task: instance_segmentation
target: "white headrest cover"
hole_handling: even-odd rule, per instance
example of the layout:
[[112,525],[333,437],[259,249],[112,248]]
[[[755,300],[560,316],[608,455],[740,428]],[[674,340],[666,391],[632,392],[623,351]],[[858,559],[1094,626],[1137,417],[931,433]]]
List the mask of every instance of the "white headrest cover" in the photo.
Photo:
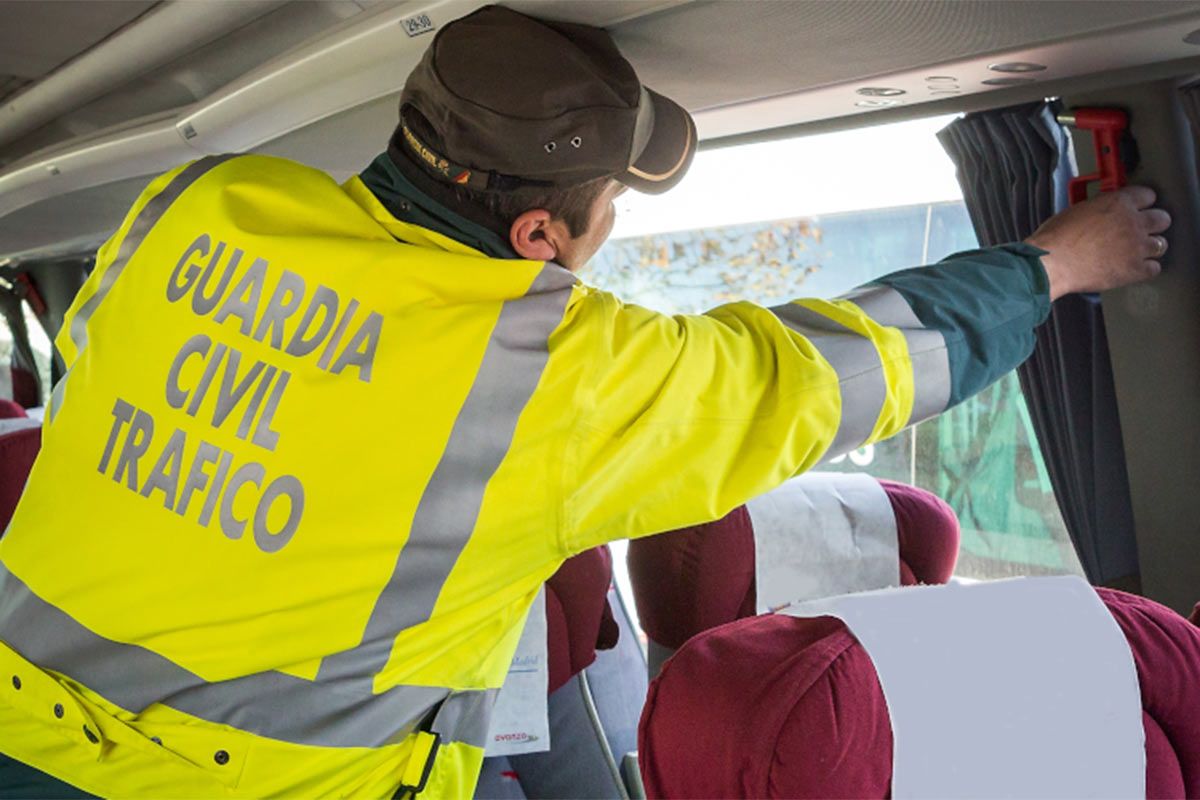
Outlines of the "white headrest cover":
[[757,614],[776,610],[790,603],[900,585],[897,525],[890,502],[880,483],[866,474],[809,473],[791,480],[775,490],[746,503],[754,530]]
[[872,658],[887,703],[894,737],[893,798],[1020,798],[1145,797],[1145,750],[1138,676],[1126,638],[1092,588],[1079,578],[1067,576],[887,590],[809,602],[786,610],[787,614],[803,617],[831,615],[842,619]]
[[38,420],[30,417],[16,417],[0,419],[0,436],[17,431],[33,428],[41,427],[42,423]]

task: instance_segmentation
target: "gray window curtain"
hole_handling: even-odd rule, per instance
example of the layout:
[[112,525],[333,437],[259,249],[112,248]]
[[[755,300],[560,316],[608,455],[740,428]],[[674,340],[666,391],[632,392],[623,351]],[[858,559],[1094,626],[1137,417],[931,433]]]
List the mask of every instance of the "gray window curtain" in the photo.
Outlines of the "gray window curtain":
[[[1048,320],[1039,328],[1034,353],[1018,370],[1021,385],[1063,518],[1088,580],[1099,584],[1139,573],[1127,476],[1102,307],[1098,295],[1072,295],[1055,302]],[[1037,103],[965,115],[938,133],[939,140],[956,165],[965,203],[980,243],[989,246],[1024,240],[1046,219],[1067,206],[1067,185],[1075,170],[1068,134],[1056,121],[1053,103]]]
[[1200,83],[1193,83],[1180,88],[1179,93],[1180,103],[1188,119],[1195,143],[1197,156],[1200,157]]

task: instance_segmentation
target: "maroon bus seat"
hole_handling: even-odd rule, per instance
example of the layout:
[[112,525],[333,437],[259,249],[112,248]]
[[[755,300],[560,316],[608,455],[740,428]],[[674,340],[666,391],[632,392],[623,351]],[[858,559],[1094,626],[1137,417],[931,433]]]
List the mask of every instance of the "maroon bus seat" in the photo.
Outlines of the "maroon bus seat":
[[[766,615],[738,621],[700,634],[683,646],[651,685],[639,730],[639,761],[647,797],[882,798],[890,797],[893,745],[888,709],[871,658],[840,620],[830,617],[804,619],[781,615]],[[1096,589],[1130,644],[1140,683],[1147,756],[1147,798],[1200,798],[1200,631],[1177,613],[1146,599],[1112,590]]]
[[608,546],[602,546],[581,553],[567,560],[547,582],[546,604],[549,671],[548,692],[553,692],[595,661],[597,650],[610,649],[616,645],[619,631],[607,598],[612,579],[612,557]]
[[31,427],[0,434],[0,534],[5,530],[13,515],[40,447],[42,430],[38,427]]
[[12,397],[17,404],[25,408],[30,408],[40,405],[38,376],[33,372],[13,364],[10,368]]
[[27,415],[24,408],[19,404],[12,400],[4,398],[0,398],[0,419],[25,418]]
[[[649,639],[666,648],[676,649],[691,637],[707,629],[756,614],[755,555],[752,520],[744,505],[717,521],[630,542],[627,561],[640,622]],[[879,480],[895,513],[898,531],[901,581],[903,585],[946,583],[951,576],[957,560],[960,532],[956,515],[944,501],[928,491],[892,481]]]

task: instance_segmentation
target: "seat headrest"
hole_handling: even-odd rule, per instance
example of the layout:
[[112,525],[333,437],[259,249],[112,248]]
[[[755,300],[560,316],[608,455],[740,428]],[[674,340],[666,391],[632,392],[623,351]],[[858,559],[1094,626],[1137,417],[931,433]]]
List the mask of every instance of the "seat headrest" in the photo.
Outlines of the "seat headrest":
[[[628,565],[640,622],[650,639],[666,647],[677,648],[698,632],[755,614],[755,551],[753,523],[744,505],[718,521],[632,541],[628,553]],[[895,482],[880,480],[895,515],[898,530],[901,584],[944,583],[951,577],[957,560],[960,538],[958,519],[952,509],[937,496],[925,490]]]
[[960,546],[961,532],[958,518],[952,508],[941,498],[929,491],[894,481],[880,479],[879,482],[887,495],[896,518],[902,566],[912,571],[912,583],[941,584],[949,581],[956,565]]
[[41,441],[41,427],[30,427],[15,430],[0,435],[0,534],[5,530],[13,515],[39,450]]
[[548,581],[546,602],[549,668],[549,692],[553,692],[594,661],[597,649],[610,649],[616,645],[619,629],[607,600],[607,593],[612,580],[611,552],[606,545],[583,552],[568,559]]
[[[870,657],[842,622],[831,617],[795,618],[781,614],[746,619],[702,633],[684,645],[651,685],[639,732],[639,760],[648,797],[843,797],[882,798],[890,796],[893,744],[889,710]],[[1200,797],[1200,631],[1175,612],[1146,599],[1100,588],[1096,591],[1127,639],[1138,673],[1146,735],[1148,797]]]
[[25,409],[20,405],[12,400],[4,398],[0,398],[0,419],[19,418],[23,418],[27,416]]

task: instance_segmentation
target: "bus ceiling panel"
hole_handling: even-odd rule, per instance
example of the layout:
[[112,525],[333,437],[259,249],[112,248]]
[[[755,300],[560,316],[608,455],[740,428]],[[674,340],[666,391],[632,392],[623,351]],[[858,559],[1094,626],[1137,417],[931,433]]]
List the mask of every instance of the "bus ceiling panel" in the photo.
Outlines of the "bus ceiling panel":
[[[10,143],[33,130],[137,77],[177,59],[181,54],[221,37],[279,5],[280,0],[232,0],[218,4],[180,3],[161,3],[132,23],[115,32],[100,45],[86,49],[42,79],[9,99],[0,109],[0,146]],[[25,32],[36,41],[52,39],[58,28],[36,27]],[[71,13],[80,11],[72,6],[56,16],[70,20]]]
[[38,262],[93,254],[99,245],[117,229],[135,200],[152,178],[145,176],[121,181],[53,197],[28,206],[14,213],[0,218],[0,266],[16,263]]
[[[277,0],[243,0],[217,3],[185,2],[160,3],[155,9],[18,96],[2,109],[27,132],[0,148],[0,166],[46,147],[131,119],[187,106],[267,61],[341,23],[346,17],[363,13],[363,3],[340,0],[281,2]],[[22,3],[33,6],[54,6],[58,3]]]
[[[1200,188],[1197,183],[1195,138],[1178,99],[1178,80],[1162,80],[1118,89],[1075,94],[1063,98],[1069,107],[1112,106],[1127,109],[1141,156],[1140,166],[1129,175],[1130,182],[1147,184],[1159,193],[1159,204],[1173,216],[1163,274],[1153,281],[1103,294],[1104,317],[1112,361],[1138,544],[1142,593],[1186,614],[1200,598],[1200,493],[1196,489],[1196,476],[1200,474],[1200,337]],[[1089,135],[1074,134],[1074,147],[1081,172],[1092,171],[1094,159]]]
[[210,95],[177,119],[178,131],[199,152],[218,153],[252,149],[319,120],[395,91],[422,56],[428,41],[424,34],[485,4],[477,0],[438,0],[431,2],[405,4],[356,19],[333,34],[324,36],[265,64]]
[[[356,108],[394,94],[425,51],[430,35],[436,28],[485,4],[482,0],[414,0],[402,4],[386,3],[346,21],[321,36],[263,64],[201,100],[131,128],[123,124],[57,145],[52,151],[38,151],[0,170],[0,216],[60,193],[72,192],[114,181],[158,172],[180,162],[204,154],[251,151],[342,113],[355,117]],[[568,11],[571,19],[601,26],[678,5],[681,0],[623,1],[546,5],[547,10]],[[378,133],[381,149],[394,123],[394,117]],[[331,156],[339,144],[335,138],[323,142]],[[329,161],[313,152],[313,162]]]
[[[946,8],[949,18],[1006,8],[1053,12],[1040,36],[1029,33],[1024,26],[999,26],[999,30],[1027,37],[1001,49],[986,49],[950,60],[936,58],[948,48],[930,47],[927,37],[936,34],[938,27],[922,28],[920,10],[943,4],[913,3],[887,4],[892,16],[908,12],[917,17],[886,41],[908,41],[914,49],[899,53],[894,46],[883,49],[894,56],[881,61],[867,52],[883,40],[869,35],[857,42],[845,41],[834,54],[835,36],[799,60],[791,59],[794,70],[807,70],[812,60],[831,60],[837,64],[789,76],[787,60],[781,67],[762,62],[770,56],[766,51],[734,68],[726,81],[740,80],[743,87],[752,83],[745,74],[749,69],[776,79],[762,82],[763,93],[756,98],[721,103],[722,93],[710,89],[696,117],[701,139],[717,139],[767,129],[864,115],[909,107],[975,99],[1013,87],[1035,87],[1080,77],[1200,56],[1200,3],[1012,3],[952,3]],[[780,76],[790,77],[793,88],[770,95]],[[705,70],[704,59],[699,60],[694,80],[700,86]],[[816,4],[831,9],[873,4]],[[877,64],[887,64],[887,71],[870,74]],[[1064,5],[1082,11],[1063,15]],[[689,58],[692,54],[671,53],[672,58]],[[947,34],[948,46],[958,41]],[[1079,21],[1094,18],[1092,26]],[[672,80],[663,89],[670,92]]]
[[0,171],[0,221],[12,213],[35,203],[83,189],[102,186],[115,181],[161,173],[198,155],[178,136],[173,115],[166,115],[120,127],[114,131],[84,138],[69,146],[23,160]]
[[[193,148],[210,153],[252,149],[325,118],[396,92],[426,50],[429,35],[439,27],[486,4],[480,0],[430,0],[426,2],[411,2],[370,14],[266,64],[209,97],[179,118],[178,129]],[[550,3],[516,3],[521,8],[601,26],[679,5],[682,0],[656,0],[637,2]]]
[[821,0],[767,0],[763,2],[703,2],[613,26],[614,37],[648,83],[696,111],[938,65],[1112,31],[1139,24],[1161,21],[1199,10],[1197,2],[1109,2],[1093,0],[986,0],[980,3],[957,0],[858,0],[838,3]]
[[700,144],[701,150],[835,132],[931,117],[982,111],[1087,92],[1113,89],[1200,74],[1200,47],[1188,58],[1138,65],[1112,71],[1065,78],[1050,79],[1034,84],[1015,85],[977,94],[965,94],[939,100],[875,110],[868,114],[858,114],[811,121],[704,140]]
[[0,77],[0,102],[23,86],[39,80],[123,27],[154,6],[154,0],[63,0],[53,3],[39,3],[22,0],[0,0]]
[[[546,16],[608,26],[649,84],[698,111],[705,138],[934,100],[995,87],[981,84],[990,77],[1026,79],[1030,76],[993,73],[967,74],[981,55],[1023,56],[1028,43],[1131,31],[1139,25],[1158,26],[1200,13],[1198,2],[993,2],[963,3],[950,0],[915,0],[911,2],[686,2],[682,0],[584,0],[544,2],[520,0],[512,6]],[[375,3],[324,0],[286,3],[209,42],[181,47],[175,60],[132,78],[122,73],[109,82],[90,76],[104,96],[68,111],[0,151],[0,165],[133,117],[190,107],[188,122],[200,151],[253,147],[338,111],[396,90],[426,44],[425,33],[481,4],[467,0],[387,0]],[[1062,51],[1073,67],[1052,62],[1039,79],[1136,60],[1178,57],[1177,36],[1153,54],[1128,53],[1108,39],[1090,49],[1107,57],[1082,64],[1076,51]],[[141,71],[115,44],[167,13],[156,7],[125,29],[77,59],[103,59]],[[863,85],[860,81],[883,74],[894,82],[912,79],[913,85]],[[860,88],[905,90],[897,96],[859,95]],[[962,84],[929,82],[929,77],[961,79]],[[167,7],[201,8],[201,4],[163,4]],[[268,3],[241,3],[247,8],[268,8]]]
[[398,121],[399,91],[331,116],[275,139],[257,148],[252,152],[291,159],[326,171],[336,180],[340,182],[361,171],[373,158],[386,149],[389,138]]

